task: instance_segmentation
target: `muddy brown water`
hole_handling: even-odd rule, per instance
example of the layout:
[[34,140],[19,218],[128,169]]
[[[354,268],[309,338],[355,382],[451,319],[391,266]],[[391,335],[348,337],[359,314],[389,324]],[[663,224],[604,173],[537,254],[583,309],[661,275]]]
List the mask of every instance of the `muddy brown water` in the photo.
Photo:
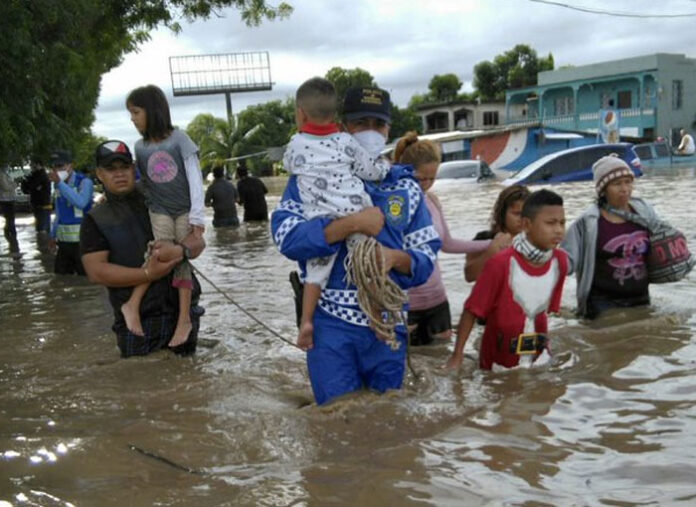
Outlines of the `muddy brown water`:
[[[144,358],[120,360],[110,328],[112,317],[102,289],[75,278],[57,278],[45,272],[51,260],[38,251],[29,216],[17,221],[24,258],[16,262],[7,257],[7,244],[0,242],[0,339],[0,505],[96,506],[111,505],[361,505],[655,505],[696,503],[696,359],[695,274],[675,284],[652,287],[652,307],[609,315],[590,326],[573,318],[575,281],[567,281],[562,316],[552,318],[554,363],[548,367],[494,374],[478,371],[470,360],[458,375],[441,371],[451,344],[441,344],[411,352],[418,379],[408,375],[403,391],[382,396],[364,392],[321,410],[313,404],[302,353],[266,332],[203,282],[205,315],[200,336],[220,341],[216,347],[201,349],[195,358],[181,359],[164,352]],[[243,226],[233,231],[207,231],[208,249],[195,265],[245,308],[289,339],[294,339],[294,311],[287,277],[294,264],[277,254],[266,226]],[[686,232],[692,247],[696,249],[695,184],[694,168],[650,173],[636,184],[636,193],[651,201],[663,216]],[[435,190],[441,197],[453,234],[466,238],[485,227],[498,184],[438,183]],[[471,287],[462,280],[462,256],[441,254],[441,262],[455,320]],[[554,186],[566,199],[568,218],[576,217],[592,197],[590,182]],[[466,347],[475,355],[475,342]]]

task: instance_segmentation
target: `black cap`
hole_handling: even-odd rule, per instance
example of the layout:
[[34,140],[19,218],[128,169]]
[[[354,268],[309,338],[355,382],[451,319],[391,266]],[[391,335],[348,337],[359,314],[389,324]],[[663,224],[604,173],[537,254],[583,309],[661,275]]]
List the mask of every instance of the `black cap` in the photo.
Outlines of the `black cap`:
[[61,166],[72,163],[73,159],[72,154],[69,150],[65,150],[57,149],[52,152],[50,156],[50,164],[52,167]]
[[102,143],[97,147],[95,152],[96,164],[97,167],[106,167],[114,161],[116,160],[120,160],[128,164],[133,164],[133,159],[131,153],[128,147],[124,142],[117,140],[110,140]]
[[352,120],[367,117],[374,117],[383,120],[387,122],[391,122],[391,106],[390,97],[388,92],[379,88],[373,87],[355,87],[347,90],[344,102],[344,116],[345,120]]

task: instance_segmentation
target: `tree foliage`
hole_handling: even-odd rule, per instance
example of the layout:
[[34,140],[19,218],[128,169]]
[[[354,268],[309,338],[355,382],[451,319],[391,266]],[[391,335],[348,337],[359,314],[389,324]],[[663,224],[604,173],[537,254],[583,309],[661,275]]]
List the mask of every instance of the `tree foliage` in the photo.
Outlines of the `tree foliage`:
[[452,73],[447,73],[449,74],[434,75],[430,81],[428,86],[430,91],[429,96],[435,101],[442,102],[451,101],[456,100],[458,91],[462,88],[462,83],[458,76]]
[[[197,115],[186,128],[187,133],[198,146],[202,171],[206,174],[216,165],[224,165],[229,169],[235,166],[229,159],[262,152],[270,147],[281,146],[287,143],[294,128],[294,103],[291,99],[284,102],[277,100],[262,104],[251,106],[241,112],[232,124],[225,120],[206,113]],[[268,173],[272,163],[266,156],[248,158],[247,166],[255,175]]]
[[3,28],[0,32],[0,67],[3,73],[0,83],[0,163],[21,163],[31,156],[38,159],[45,158],[52,148],[59,146],[76,150],[82,138],[89,135],[98,98],[101,76],[121,62],[124,55],[149,38],[149,32],[161,24],[177,31],[181,29],[177,21],[208,17],[227,7],[237,8],[246,23],[253,26],[265,19],[271,20],[289,15],[292,8],[283,2],[274,7],[263,0],[86,0],[4,0],[0,5],[0,17],[3,21]]
[[339,114],[342,114],[342,108],[346,93],[349,88],[356,87],[376,87],[378,86],[372,75],[367,71],[358,67],[354,69],[346,69],[339,67],[333,67],[326,73],[325,78],[333,84],[336,91]]
[[390,138],[393,140],[402,137],[406,132],[415,131],[419,133],[419,134],[423,132],[423,127],[421,118],[412,107],[403,108],[393,105],[392,112],[392,121],[390,129]]
[[554,69],[554,60],[551,53],[545,58],[538,57],[536,50],[525,44],[519,44],[510,50],[496,56],[493,61],[483,61],[474,66],[474,87],[483,100],[503,101],[505,97],[505,89],[518,88],[536,85],[538,72]]

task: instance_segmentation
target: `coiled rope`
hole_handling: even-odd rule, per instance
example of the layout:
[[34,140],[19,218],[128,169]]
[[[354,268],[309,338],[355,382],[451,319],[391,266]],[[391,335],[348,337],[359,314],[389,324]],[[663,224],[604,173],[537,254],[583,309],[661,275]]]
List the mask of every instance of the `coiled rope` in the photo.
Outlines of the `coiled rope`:
[[358,290],[358,303],[363,312],[368,316],[370,323],[378,338],[385,340],[393,350],[397,350],[401,344],[396,338],[395,327],[399,324],[405,324],[403,317],[403,306],[408,299],[407,293],[400,288],[387,274],[385,267],[382,247],[373,237],[368,237],[356,243],[351,252],[346,258],[346,281],[355,285]]

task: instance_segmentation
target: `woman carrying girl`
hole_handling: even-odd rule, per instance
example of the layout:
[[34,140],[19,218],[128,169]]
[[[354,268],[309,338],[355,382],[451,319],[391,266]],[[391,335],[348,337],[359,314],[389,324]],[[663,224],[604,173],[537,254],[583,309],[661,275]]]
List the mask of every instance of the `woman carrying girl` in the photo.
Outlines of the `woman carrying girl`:
[[[200,239],[204,230],[204,200],[202,176],[197,155],[198,149],[186,133],[173,127],[168,103],[161,89],[153,85],[133,89],[127,98],[126,105],[134,125],[142,137],[135,145],[136,164],[142,180],[149,210],[153,236],[155,240],[180,242],[191,232]],[[190,315],[191,297],[193,285],[191,268],[184,248],[184,260],[175,269],[172,285],[178,289],[179,301],[179,315],[176,328],[169,344],[170,348],[186,343],[192,328]],[[128,301],[121,307],[128,329],[136,335],[143,335],[140,319],[140,303],[150,283],[137,286]]]

